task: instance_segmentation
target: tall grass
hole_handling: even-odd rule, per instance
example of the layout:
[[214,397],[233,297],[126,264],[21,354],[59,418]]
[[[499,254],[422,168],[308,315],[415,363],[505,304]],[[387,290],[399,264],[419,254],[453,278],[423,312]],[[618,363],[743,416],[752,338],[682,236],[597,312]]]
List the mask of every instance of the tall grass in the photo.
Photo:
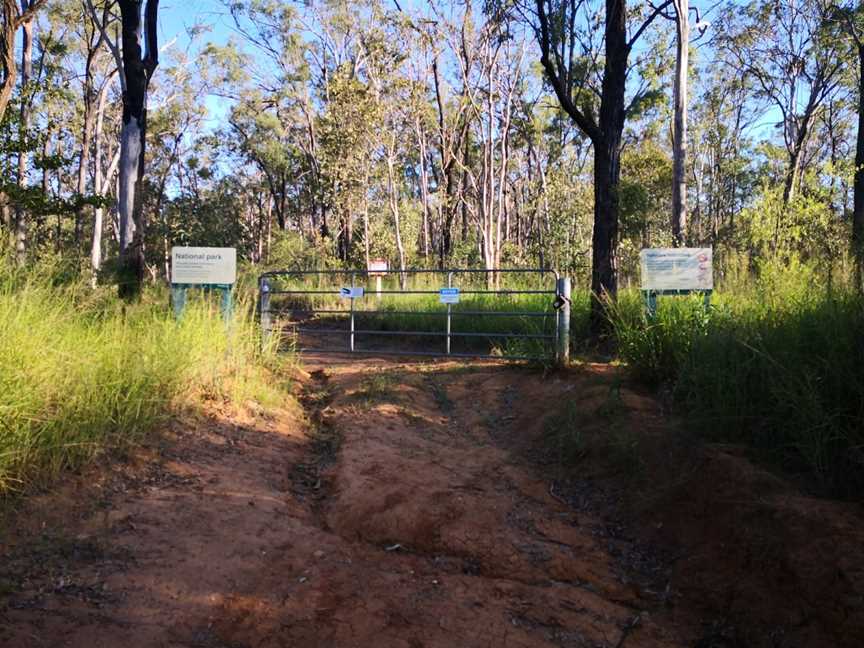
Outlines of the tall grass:
[[49,479],[62,470],[78,467],[106,448],[135,442],[171,413],[210,398],[239,401],[254,399],[273,404],[280,395],[267,378],[267,357],[261,353],[249,310],[241,307],[233,321],[226,325],[216,312],[201,303],[191,305],[180,323],[171,318],[163,293],[146,303],[128,307],[119,304],[108,292],[94,293],[81,289],[52,287],[48,281],[24,279],[0,272],[0,493],[17,490],[31,482]]
[[864,299],[850,292],[821,290],[800,273],[789,273],[784,277],[769,272],[751,288],[716,294],[714,306],[706,313],[698,300],[663,299],[655,319],[646,318],[638,293],[624,294],[612,309],[612,320],[618,338],[620,353],[638,377],[650,382],[669,384],[696,427],[718,440],[751,445],[788,470],[808,476],[820,492],[840,496],[857,496],[864,485]]

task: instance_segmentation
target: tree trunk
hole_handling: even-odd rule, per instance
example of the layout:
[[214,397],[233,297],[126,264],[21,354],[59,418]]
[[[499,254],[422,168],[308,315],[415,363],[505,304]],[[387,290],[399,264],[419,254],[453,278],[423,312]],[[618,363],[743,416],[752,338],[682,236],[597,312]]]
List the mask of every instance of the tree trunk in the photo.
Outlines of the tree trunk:
[[864,292],[864,44],[858,44],[859,68],[859,91],[858,124],[853,192],[854,192],[852,238],[852,244],[856,273],[856,282],[858,290]]
[[620,172],[620,136],[611,143],[606,141],[595,143],[594,195],[595,205],[592,244],[592,282],[591,287],[594,298],[592,304],[592,330],[601,331],[606,327],[604,297],[615,297],[617,290],[617,265],[616,256],[619,206],[618,187]]
[[[620,206],[619,192],[621,142],[626,113],[625,94],[629,55],[632,46],[627,39],[627,15],[626,0],[606,0],[605,23],[605,55],[600,100],[599,119],[595,122],[593,115],[583,111],[573,100],[572,61],[563,62],[557,51],[566,49],[561,43],[560,32],[556,32],[548,13],[546,0],[536,0],[541,63],[561,105],[574,122],[592,141],[595,159],[594,168],[594,220],[592,262],[592,294],[590,328],[592,337],[598,338],[610,330],[606,314],[605,299],[615,299],[617,292],[616,257]],[[634,41],[659,13],[655,12],[634,35]]]
[[452,228],[456,209],[454,156],[459,154],[451,148],[454,144],[452,136],[448,136],[445,123],[444,103],[443,102],[437,56],[433,59],[432,67],[438,117],[439,137],[439,149],[441,160],[441,170],[444,181],[444,198],[441,202],[441,209],[445,217],[442,222],[441,243],[439,251],[439,267],[444,268],[445,260],[450,256],[452,249]]
[[[104,195],[104,187],[106,179],[110,182],[116,167],[116,163],[120,161],[115,157],[109,165],[107,174],[103,174],[102,159],[104,135],[103,131],[104,117],[108,93],[114,74],[111,74],[106,81],[99,93],[94,134],[95,161],[94,192],[98,199],[102,199]],[[99,203],[94,210],[94,221],[90,260],[91,260],[92,282],[95,288],[101,268],[102,256],[102,241],[104,225],[104,207]]]
[[132,298],[140,293],[144,273],[144,266],[141,229],[138,222],[140,195],[137,190],[144,177],[144,140],[146,136],[145,116],[140,112],[137,117],[124,115],[124,122],[121,132],[121,152],[118,205],[119,213],[120,259],[119,292],[122,298]]
[[[27,183],[27,152],[25,143],[28,133],[30,110],[30,102],[24,100],[24,93],[32,75],[33,27],[33,17],[22,24],[22,67],[21,80],[22,98],[19,129],[21,149],[18,154],[18,169],[17,182],[19,187],[23,189]],[[16,258],[19,265],[23,265],[26,261],[28,242],[28,215],[26,210],[20,203],[16,208]],[[21,0],[22,12],[26,12],[30,4],[29,0]]]
[[[147,116],[147,93],[151,77],[158,63],[157,21],[158,0],[147,0],[143,27],[141,12],[143,0],[119,0],[122,22],[123,67],[127,85],[123,97],[123,123],[121,133],[121,154],[118,204],[120,223],[120,253],[118,282],[120,297],[127,299],[135,298],[140,294],[144,275],[143,237],[144,233],[142,188],[145,168],[145,151]],[[142,27],[146,53],[142,56]]]
[[[462,171],[459,182],[459,198],[461,205],[461,241],[467,240],[468,234],[468,199],[469,177],[469,170],[471,167],[471,135],[469,130],[463,142],[462,161]],[[454,210],[457,206],[454,202]]]
[[421,234],[422,238],[422,248],[426,265],[428,266],[429,248],[429,226],[430,216],[427,163],[426,136],[418,116],[415,121],[415,125],[418,141],[420,157],[420,186],[423,210]]
[[803,145],[798,146],[790,153],[789,162],[789,166],[784,185],[784,193],[783,197],[784,205],[787,205],[795,196],[800,179],[801,170],[804,152]]
[[594,229],[592,239],[592,302],[590,326],[593,335],[598,336],[608,331],[609,327],[604,300],[617,297],[617,264],[616,257],[620,207],[619,192],[621,143],[625,117],[625,91],[629,49],[627,37],[625,0],[606,0],[606,57],[601,92],[601,102],[599,118],[599,135],[594,142],[595,159],[594,178]]
[[[789,165],[784,184],[783,205],[787,206],[795,196],[800,179],[804,154],[804,145],[806,137],[806,127],[807,121],[804,121],[793,148],[789,153]],[[772,252],[776,252],[780,246],[780,236],[782,224],[782,217],[785,210],[779,210],[776,217],[773,237],[771,246]]]
[[819,90],[811,90],[811,95],[805,108],[799,124],[795,130],[792,147],[789,151],[789,166],[784,187],[784,206],[788,204],[794,197],[800,182],[804,162],[805,150],[812,126],[813,121],[820,104],[817,98]]
[[369,226],[369,211],[367,194],[364,191],[363,208],[363,213],[364,247],[364,256],[367,270],[370,266],[370,249]]
[[400,214],[398,200],[397,190],[395,182],[394,161],[395,153],[391,147],[387,155],[388,193],[388,200],[390,208],[394,221],[395,235],[399,259],[400,277],[400,286],[403,291],[406,287],[405,258],[405,252],[401,234]]
[[[88,53],[85,69],[83,96],[83,119],[82,136],[77,179],[77,192],[80,199],[87,193],[87,175],[90,164],[94,116],[93,112],[94,94],[92,72],[93,60],[97,51],[94,50]],[[76,209],[75,222],[75,237],[76,245],[80,245],[85,215],[85,208],[83,204]]]
[[687,150],[688,72],[689,48],[689,0],[674,0],[677,14],[677,50],[674,92],[673,162],[672,221],[673,244],[677,247],[683,245],[686,231],[687,217],[687,195],[686,172]]
[[2,25],[0,25],[0,69],[3,73],[0,79],[0,122],[2,122],[16,83],[18,74],[15,56],[15,41],[18,28],[34,19],[35,14],[45,6],[48,0],[28,0],[23,12],[19,9],[18,0],[0,0],[2,4]]
[[16,33],[19,25],[16,19],[18,12],[17,0],[3,0],[3,24],[0,33],[0,54],[3,72],[2,85],[0,85],[0,122],[3,118],[14,90],[18,75],[18,69],[15,57],[15,47]]

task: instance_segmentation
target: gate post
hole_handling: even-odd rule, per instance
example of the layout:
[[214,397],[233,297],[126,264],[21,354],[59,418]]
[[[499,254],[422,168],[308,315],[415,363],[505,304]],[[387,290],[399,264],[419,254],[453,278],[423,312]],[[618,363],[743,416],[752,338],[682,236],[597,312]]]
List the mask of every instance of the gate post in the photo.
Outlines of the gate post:
[[[452,310],[452,306],[449,302],[447,305],[446,334],[446,353],[449,357],[451,353],[451,332]],[[452,288],[453,272],[448,272],[448,282],[447,284],[448,288]]]
[[556,292],[561,304],[557,312],[557,321],[556,362],[559,367],[564,367],[569,364],[570,350],[570,314],[571,292],[571,279],[568,277],[562,277],[557,280]]
[[[349,342],[349,351],[353,353],[355,349],[354,347],[355,339],[355,308],[354,303],[355,299],[353,293],[350,299],[350,319]],[[352,293],[355,285],[355,276],[352,272],[351,277],[351,283]]]
[[268,277],[261,277],[259,284],[259,301],[260,319],[262,334],[262,343],[265,347],[270,341],[272,333],[272,323],[270,309],[270,283]]

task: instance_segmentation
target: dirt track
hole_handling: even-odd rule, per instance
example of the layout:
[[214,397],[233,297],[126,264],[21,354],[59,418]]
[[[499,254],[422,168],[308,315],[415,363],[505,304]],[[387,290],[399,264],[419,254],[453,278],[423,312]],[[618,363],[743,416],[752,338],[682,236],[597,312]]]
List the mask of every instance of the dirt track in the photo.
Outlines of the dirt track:
[[366,361],[315,369],[302,391],[312,419],[308,428],[286,416],[235,423],[204,421],[186,427],[166,449],[162,466],[105,478],[100,493],[103,509],[71,520],[59,510],[47,521],[43,550],[65,554],[51,566],[41,559],[40,548],[8,547],[9,554],[36,573],[6,606],[0,638],[3,646],[619,646],[680,646],[675,630],[657,625],[646,611],[657,602],[645,599],[612,555],[601,521],[569,507],[515,451],[521,433],[531,431],[572,381],[545,380],[539,374],[493,365],[467,370],[457,365],[386,365]]
[[[178,425],[162,444],[134,462],[75,478],[58,493],[30,500],[0,545],[0,646],[244,647],[365,647],[584,646],[614,648],[754,645],[724,640],[722,631],[706,627],[695,600],[684,600],[661,561],[622,534],[599,493],[561,485],[536,451],[547,418],[567,399],[580,400],[589,416],[582,422],[598,434],[613,434],[608,416],[602,416],[611,389],[603,368],[588,368],[558,377],[501,365],[401,364],[367,360],[347,364],[311,363],[299,395],[307,411],[231,418],[224,413]],[[657,402],[626,391],[615,403],[626,410],[622,424],[646,433],[662,424]],[[767,645],[832,645],[806,642]]]

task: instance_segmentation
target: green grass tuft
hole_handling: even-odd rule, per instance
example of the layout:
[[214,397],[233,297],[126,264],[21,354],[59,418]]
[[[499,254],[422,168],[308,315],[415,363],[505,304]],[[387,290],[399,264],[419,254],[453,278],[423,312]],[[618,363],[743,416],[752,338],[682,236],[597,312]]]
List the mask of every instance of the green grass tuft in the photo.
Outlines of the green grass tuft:
[[43,280],[25,281],[18,275],[0,273],[0,494],[49,480],[64,470],[77,468],[105,449],[134,443],[175,411],[212,399],[244,403],[251,400],[265,406],[278,405],[284,394],[270,381],[267,369],[276,360],[262,352],[249,308],[239,307],[233,320],[226,325],[215,310],[194,299],[180,323],[170,315],[165,292],[150,295],[150,301],[130,306],[120,304],[108,291],[55,287]]
[[652,383],[669,385],[691,419],[694,428],[714,439],[753,446],[772,462],[789,471],[808,476],[821,493],[853,498],[864,485],[864,298],[848,292],[822,290],[771,274],[752,288],[715,294],[714,304],[707,314],[697,299],[662,298],[656,319],[646,319],[637,293],[624,293],[611,311],[621,354],[637,377]]

